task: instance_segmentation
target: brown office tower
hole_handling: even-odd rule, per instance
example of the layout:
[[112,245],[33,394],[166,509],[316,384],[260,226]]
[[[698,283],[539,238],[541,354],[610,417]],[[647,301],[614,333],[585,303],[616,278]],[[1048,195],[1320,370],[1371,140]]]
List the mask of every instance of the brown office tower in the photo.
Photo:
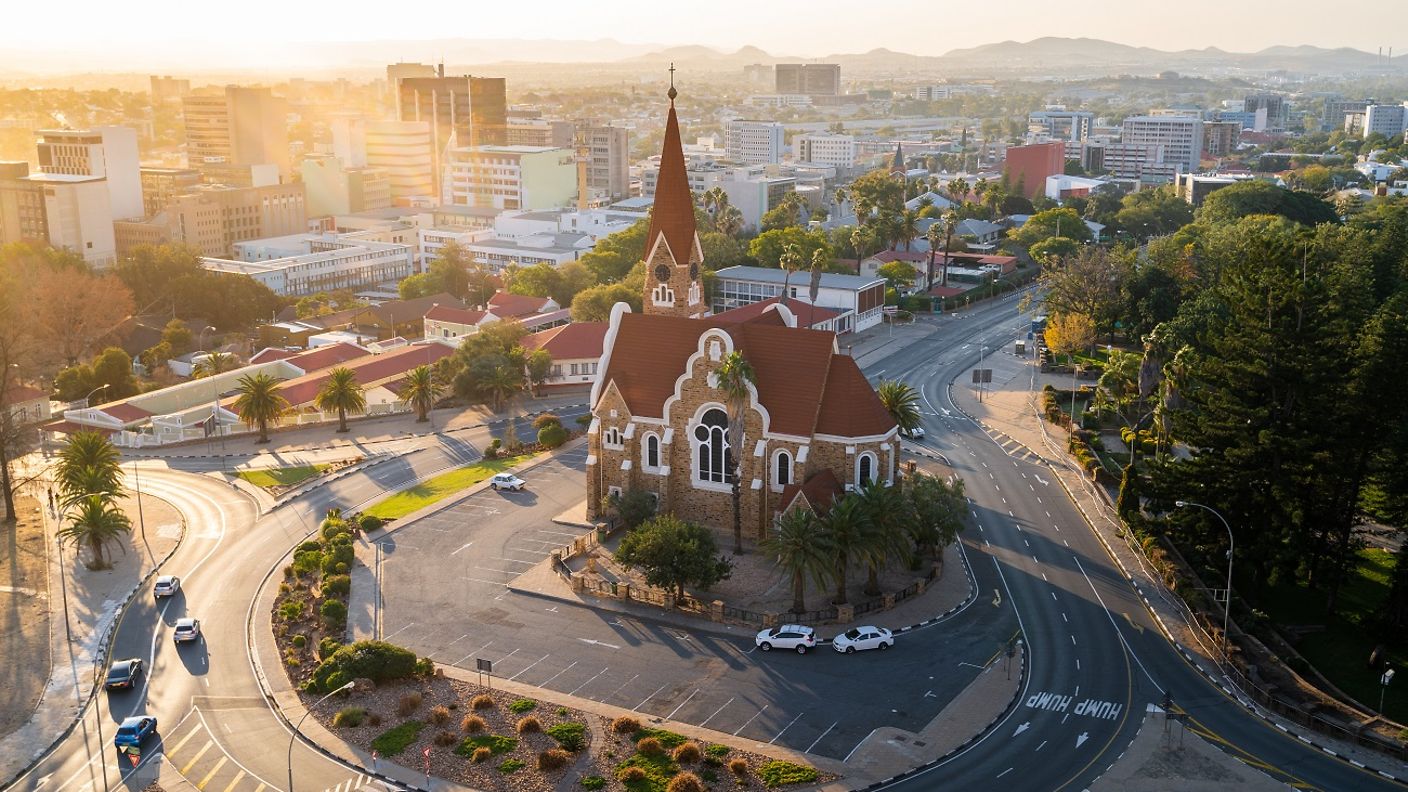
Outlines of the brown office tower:
[[443,176],[444,155],[447,148],[489,145],[508,145],[506,79],[464,76],[445,77],[441,68],[441,76],[402,78],[399,83],[398,120],[429,122],[431,126],[435,181],[438,189]]

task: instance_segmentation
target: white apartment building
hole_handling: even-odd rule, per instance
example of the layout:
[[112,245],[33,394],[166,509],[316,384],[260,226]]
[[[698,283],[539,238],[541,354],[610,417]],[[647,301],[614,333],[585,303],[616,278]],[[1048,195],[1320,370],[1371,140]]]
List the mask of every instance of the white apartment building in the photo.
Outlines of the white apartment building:
[[955,96],[973,94],[990,94],[994,91],[993,86],[968,84],[940,84],[921,86],[915,90],[914,96],[917,101],[935,101],[951,98]]
[[448,151],[443,203],[500,210],[542,210],[572,205],[577,199],[577,171],[574,152],[567,148],[534,146],[507,145],[454,148]]
[[[729,169],[712,162],[696,161],[688,164],[686,168],[686,175],[691,193],[700,194],[720,184],[729,174]],[[658,161],[643,168],[641,172],[641,191],[643,196],[651,198],[655,194],[659,170]]]
[[784,133],[782,123],[769,121],[734,120],[726,123],[725,127],[726,149],[730,159],[748,165],[780,162],[782,158]]
[[839,168],[853,168],[856,161],[856,142],[854,136],[841,134],[813,133],[800,135],[794,138],[794,153],[797,161],[827,165]]
[[473,255],[475,260],[486,266],[494,273],[498,273],[511,264],[523,267],[530,267],[540,263],[547,263],[555,267],[578,258],[594,246],[594,239],[586,234],[566,233],[541,233],[514,239],[491,237],[464,245]]
[[1081,141],[1089,139],[1094,123],[1094,113],[1087,111],[1073,111],[1052,108],[1030,113],[1028,120],[1028,129],[1034,136],[1048,140]]
[[434,196],[433,159],[430,122],[404,121],[378,121],[342,116],[331,124],[334,154],[348,167],[369,167],[385,172],[390,185],[392,201],[431,200]]
[[202,258],[202,268],[214,272],[248,276],[262,283],[281,296],[301,296],[343,289],[357,289],[400,280],[413,274],[414,249],[408,245],[376,241],[377,232],[357,233],[298,234],[235,243],[236,259]]
[[1200,118],[1184,116],[1133,116],[1124,119],[1120,143],[1140,145],[1157,145],[1163,148],[1163,162],[1180,166],[1181,172],[1197,172],[1203,148],[1203,125]]
[[745,98],[743,104],[749,107],[792,108],[810,107],[813,103],[811,96],[802,94],[755,94]]
[[1391,105],[1375,104],[1367,106],[1364,112],[1362,136],[1366,138],[1372,134],[1378,133],[1391,140],[1401,139],[1408,130],[1408,101],[1400,105]]
[[37,147],[40,171],[51,174],[105,178],[113,219],[142,219],[144,212],[137,133],[134,128],[121,126],[100,126],[82,130],[40,130]]
[[105,179],[101,177],[45,173],[28,175],[22,181],[42,185],[45,216],[48,232],[48,241],[51,246],[70,250],[81,255],[86,262],[96,269],[106,269],[116,263],[117,253],[109,191]]

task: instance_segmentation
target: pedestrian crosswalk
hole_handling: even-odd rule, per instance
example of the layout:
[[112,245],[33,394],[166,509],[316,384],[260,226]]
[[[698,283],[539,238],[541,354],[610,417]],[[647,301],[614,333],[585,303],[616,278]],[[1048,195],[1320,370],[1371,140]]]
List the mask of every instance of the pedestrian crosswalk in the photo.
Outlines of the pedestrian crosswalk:
[[[281,792],[281,788],[275,784],[260,778],[226,750],[196,711],[195,716],[184,720],[166,740],[163,752],[168,762],[200,792]],[[400,792],[399,788],[365,774],[351,773],[344,781],[326,788],[322,792]]]

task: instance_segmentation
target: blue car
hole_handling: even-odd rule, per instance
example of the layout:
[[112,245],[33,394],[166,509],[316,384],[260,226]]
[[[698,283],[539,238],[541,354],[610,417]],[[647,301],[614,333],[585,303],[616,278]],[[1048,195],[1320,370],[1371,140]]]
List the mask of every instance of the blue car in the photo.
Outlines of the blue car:
[[118,728],[113,742],[120,753],[123,748],[130,746],[139,747],[146,738],[156,732],[157,720],[154,716],[132,716],[124,719]]

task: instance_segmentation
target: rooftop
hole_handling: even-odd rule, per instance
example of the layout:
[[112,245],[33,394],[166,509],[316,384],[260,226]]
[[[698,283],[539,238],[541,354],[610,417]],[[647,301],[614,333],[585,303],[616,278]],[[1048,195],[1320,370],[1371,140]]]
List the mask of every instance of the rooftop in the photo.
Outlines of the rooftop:
[[[719,280],[728,279],[781,284],[788,280],[788,272],[778,268],[756,267],[739,265],[718,270],[715,275]],[[836,273],[822,273],[820,286],[824,288],[858,290],[876,283],[883,283],[883,279]],[[792,278],[800,287],[809,284],[809,275],[793,273]]]

